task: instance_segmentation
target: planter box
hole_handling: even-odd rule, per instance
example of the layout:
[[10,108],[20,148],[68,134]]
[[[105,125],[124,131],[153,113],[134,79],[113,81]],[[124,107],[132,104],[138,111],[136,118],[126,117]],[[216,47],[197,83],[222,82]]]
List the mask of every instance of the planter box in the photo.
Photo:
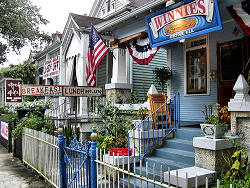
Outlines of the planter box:
[[153,120],[146,120],[145,122],[141,122],[144,120],[132,120],[132,122],[136,128],[136,130],[145,131],[149,131],[147,130],[153,129]]
[[221,138],[224,136],[225,132],[225,127],[211,124],[207,124],[203,123],[205,124],[200,124],[202,133],[206,136],[204,137],[216,139]]

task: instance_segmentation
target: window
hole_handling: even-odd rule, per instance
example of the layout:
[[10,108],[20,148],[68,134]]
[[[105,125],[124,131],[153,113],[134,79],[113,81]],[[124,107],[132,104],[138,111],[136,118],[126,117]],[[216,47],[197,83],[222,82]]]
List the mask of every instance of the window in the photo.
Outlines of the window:
[[206,72],[207,74],[206,66],[207,68],[206,57],[206,49],[198,49],[196,50],[189,51],[186,53],[187,75],[187,94],[200,93],[207,93],[207,87],[206,83],[207,81],[207,77]]
[[208,71],[209,69],[207,57],[208,57],[207,52],[207,39],[208,38],[205,37],[201,38],[188,40],[186,44],[185,57],[185,93],[186,95],[201,94],[208,94],[209,92],[209,87]]

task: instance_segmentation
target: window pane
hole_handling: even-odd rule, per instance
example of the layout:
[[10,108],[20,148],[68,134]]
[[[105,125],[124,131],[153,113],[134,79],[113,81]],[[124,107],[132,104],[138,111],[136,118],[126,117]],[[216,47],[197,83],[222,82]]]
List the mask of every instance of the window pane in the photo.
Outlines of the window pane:
[[203,49],[199,49],[191,51],[188,51],[186,54],[187,80],[187,94],[196,94],[207,93],[207,73],[206,50],[204,47]]

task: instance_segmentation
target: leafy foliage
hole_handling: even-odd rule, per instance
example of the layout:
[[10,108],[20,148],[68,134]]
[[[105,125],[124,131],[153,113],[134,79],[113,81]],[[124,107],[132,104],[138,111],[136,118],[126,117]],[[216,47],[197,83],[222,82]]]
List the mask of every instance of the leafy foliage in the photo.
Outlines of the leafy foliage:
[[19,137],[22,133],[23,128],[25,127],[30,128],[35,130],[44,132],[45,133],[52,134],[54,130],[54,126],[53,122],[47,119],[47,117],[44,118],[46,119],[42,119],[38,114],[34,113],[29,113],[28,116],[25,117],[21,119],[20,123],[13,129],[12,133],[12,137],[15,139]]
[[154,78],[155,82],[160,86],[161,86],[162,92],[164,92],[164,87],[167,86],[167,81],[171,78],[172,74],[172,70],[168,67],[157,68],[157,67],[153,70]]
[[219,125],[223,126],[223,127],[227,128],[229,123],[230,123],[230,115],[228,111],[228,107],[226,106],[221,107],[218,103],[214,112],[213,111],[213,105],[211,104],[204,106],[204,110],[202,111],[205,117],[206,122],[210,124]]
[[230,186],[231,183],[233,187],[238,188],[246,187],[250,187],[250,173],[248,170],[248,164],[249,166],[248,158],[245,152],[238,146],[234,143],[235,147],[234,151],[232,155],[228,157],[223,156],[230,168],[222,178],[220,181],[221,185],[220,187],[225,188],[231,187]]
[[30,41],[35,46],[41,43],[46,41],[50,41],[50,37],[46,33],[39,31],[39,25],[46,25],[48,22],[48,20],[44,19],[39,12],[39,8],[31,3],[33,2],[29,0],[0,0],[0,37],[6,41],[0,41],[0,63],[3,63],[6,59],[6,53],[11,49],[17,52]]
[[97,123],[99,128],[98,133],[98,147],[107,150],[111,148],[118,147],[123,148],[127,147],[127,138],[128,130],[132,129],[132,125],[131,121],[127,120],[126,119],[126,118],[117,107],[113,106],[111,102],[107,102],[107,104],[99,103],[96,104],[96,106],[99,110],[99,114],[100,116],[101,122],[95,122]]
[[141,117],[140,118],[140,120],[144,120],[146,117],[147,115],[148,117],[149,111],[148,109],[144,107],[145,108],[142,107],[140,108],[139,108],[137,112],[137,116]]
[[134,92],[132,92],[129,96],[124,103],[127,104],[139,104],[145,102],[147,100],[147,96],[146,96],[142,98],[139,97],[138,91]]
[[16,109],[22,109],[33,108],[39,110],[41,108],[49,108],[50,106],[50,102],[51,104],[50,100],[45,101],[43,100],[37,100],[33,101],[30,101],[19,103],[15,105],[12,106]]
[[71,140],[72,140],[74,135],[74,131],[71,125],[72,124],[67,124],[67,125],[63,127],[63,136],[66,137],[66,145],[68,146],[69,145]]
[[14,78],[19,78],[23,80],[24,84],[34,84],[35,82],[36,69],[35,66],[28,61],[26,61],[22,64],[14,66],[12,65],[6,68],[2,68],[0,71],[3,77]]

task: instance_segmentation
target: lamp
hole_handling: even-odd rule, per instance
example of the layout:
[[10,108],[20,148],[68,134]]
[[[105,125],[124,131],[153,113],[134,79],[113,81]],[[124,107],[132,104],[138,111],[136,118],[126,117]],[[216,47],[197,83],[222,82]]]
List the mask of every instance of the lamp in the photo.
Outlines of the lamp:
[[175,1],[173,0],[167,0],[166,4],[166,8],[167,7],[175,3]]

